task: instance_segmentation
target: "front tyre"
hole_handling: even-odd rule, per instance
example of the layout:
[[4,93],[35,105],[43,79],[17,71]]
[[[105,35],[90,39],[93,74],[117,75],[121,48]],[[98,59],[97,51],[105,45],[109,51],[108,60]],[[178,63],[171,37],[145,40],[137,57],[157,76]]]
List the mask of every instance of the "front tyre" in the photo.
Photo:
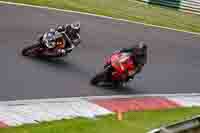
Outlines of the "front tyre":
[[91,79],[90,83],[93,85],[97,85],[101,82],[103,82],[107,79],[106,78],[104,71],[99,73]]
[[22,50],[22,55],[25,56],[37,56],[40,46],[39,44],[35,44],[31,46],[29,46],[27,47]]

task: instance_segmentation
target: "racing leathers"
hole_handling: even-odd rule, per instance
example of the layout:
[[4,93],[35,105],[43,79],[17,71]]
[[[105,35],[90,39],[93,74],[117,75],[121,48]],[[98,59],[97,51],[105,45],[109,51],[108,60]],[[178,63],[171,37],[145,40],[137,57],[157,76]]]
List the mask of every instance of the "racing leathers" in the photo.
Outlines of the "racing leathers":
[[[79,41],[74,41],[75,39],[70,36],[72,36],[71,33],[74,33],[69,31],[70,30],[69,28],[64,26],[58,26],[58,27],[54,29],[50,29],[50,31],[43,34],[39,39],[40,43],[43,44],[44,44],[45,48],[44,54],[50,56],[56,56],[56,57],[65,55],[67,51],[67,53],[68,53],[72,51],[72,49],[80,43],[80,39],[80,35],[77,33],[79,36],[77,39],[79,40]],[[61,29],[60,27],[61,27],[63,28]]]
[[147,61],[147,49],[146,47],[142,49],[138,49],[137,45],[134,46],[136,47],[128,48],[124,48],[119,50],[120,53],[128,53],[130,56],[130,58],[136,67],[134,71],[135,72],[129,72],[125,73],[127,74],[127,80],[129,80],[133,79],[136,74],[140,73],[145,63],[146,65]]

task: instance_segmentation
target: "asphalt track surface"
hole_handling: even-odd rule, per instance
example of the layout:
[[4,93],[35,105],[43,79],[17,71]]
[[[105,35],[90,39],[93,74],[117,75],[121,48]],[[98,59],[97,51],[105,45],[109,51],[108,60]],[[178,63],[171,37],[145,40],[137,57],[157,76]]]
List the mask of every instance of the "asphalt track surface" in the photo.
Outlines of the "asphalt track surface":
[[[199,84],[200,82],[200,36],[158,28],[148,27],[143,25],[117,21],[98,17],[49,10],[18,6],[0,4],[0,58],[1,62],[0,77],[0,100],[32,99],[41,98],[53,98],[79,96],[102,95],[129,94],[169,93],[189,93],[200,92]],[[89,80],[96,72],[102,68],[103,64],[104,58],[109,55],[114,51],[122,47],[127,47],[140,41],[145,41],[149,46],[149,52],[148,63],[141,74],[125,88],[114,89],[93,87],[89,84]],[[70,23],[78,20],[81,22],[81,36],[83,41],[80,47],[76,49],[67,57],[56,60],[48,60],[34,59],[21,56],[21,49],[26,46],[31,45],[32,41],[36,39],[38,33],[41,33],[58,24]]]

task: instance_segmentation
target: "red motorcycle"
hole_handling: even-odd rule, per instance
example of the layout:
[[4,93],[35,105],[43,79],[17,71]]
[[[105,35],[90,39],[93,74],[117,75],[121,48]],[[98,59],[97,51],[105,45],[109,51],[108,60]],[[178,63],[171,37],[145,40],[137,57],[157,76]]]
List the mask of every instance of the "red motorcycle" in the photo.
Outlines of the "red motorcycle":
[[96,76],[92,78],[91,83],[91,84],[95,85],[99,85],[101,83],[110,83],[115,86],[120,86],[129,81],[127,76],[129,75],[133,75],[135,72],[135,68],[136,68],[135,64],[131,58],[130,60],[130,55],[126,53],[115,52],[115,53],[110,56],[106,61],[103,71],[96,74]]

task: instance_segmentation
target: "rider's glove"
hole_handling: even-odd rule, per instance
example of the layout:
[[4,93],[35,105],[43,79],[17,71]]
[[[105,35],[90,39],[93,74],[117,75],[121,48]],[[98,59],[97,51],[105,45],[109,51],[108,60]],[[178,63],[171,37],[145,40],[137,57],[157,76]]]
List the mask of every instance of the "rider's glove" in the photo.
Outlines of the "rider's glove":
[[61,54],[65,54],[66,52],[66,50],[64,49],[58,49],[57,52]]

